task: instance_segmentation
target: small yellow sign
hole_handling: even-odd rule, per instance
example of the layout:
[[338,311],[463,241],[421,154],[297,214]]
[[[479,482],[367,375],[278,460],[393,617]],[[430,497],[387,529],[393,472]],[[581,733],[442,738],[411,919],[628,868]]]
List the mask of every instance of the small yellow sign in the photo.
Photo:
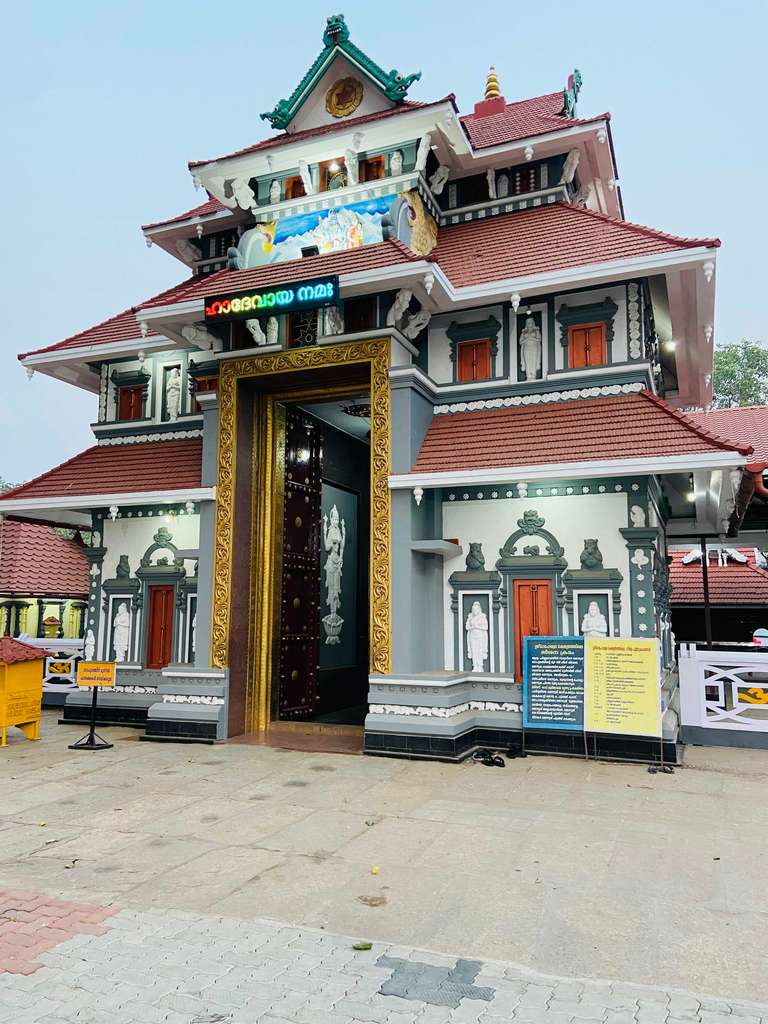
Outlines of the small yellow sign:
[[116,680],[116,666],[114,662],[80,661],[77,668],[77,686],[82,687],[101,687],[114,688]]
[[585,676],[585,731],[659,737],[661,733],[661,700],[658,639],[586,638]]

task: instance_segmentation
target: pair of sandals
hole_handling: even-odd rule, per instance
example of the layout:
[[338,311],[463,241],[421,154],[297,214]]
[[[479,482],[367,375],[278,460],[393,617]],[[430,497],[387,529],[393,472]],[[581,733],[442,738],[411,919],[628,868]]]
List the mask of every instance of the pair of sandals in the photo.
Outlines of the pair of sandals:
[[506,764],[501,755],[495,753],[488,748],[483,748],[474,752],[472,756],[472,760],[485,766],[505,768]]

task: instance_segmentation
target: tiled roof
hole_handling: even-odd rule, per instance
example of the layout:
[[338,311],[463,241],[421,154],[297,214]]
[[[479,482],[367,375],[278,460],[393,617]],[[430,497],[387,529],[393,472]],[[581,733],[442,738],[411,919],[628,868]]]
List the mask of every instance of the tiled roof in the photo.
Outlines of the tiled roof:
[[[725,566],[721,566],[710,557],[707,568],[708,584],[710,603],[722,605],[751,604],[768,604],[768,572],[755,565],[755,548],[737,548],[748,560],[745,564],[729,560]],[[670,579],[672,586],[672,603],[681,605],[704,604],[702,569],[700,559],[685,565],[681,561],[688,552],[680,550],[670,550]]]
[[86,597],[88,592],[88,564],[82,544],[76,540],[68,540],[59,536],[53,528],[42,524],[5,520],[0,525],[0,594],[24,594],[36,596]]
[[[29,356],[80,347],[104,345],[124,340],[137,339],[140,335],[140,330],[136,315],[141,306],[134,306],[96,325],[58,342],[36,350],[20,353],[17,358],[22,360]],[[189,283],[189,278],[181,284],[165,290],[149,301],[161,300],[166,296],[173,293],[179,288]],[[147,337],[157,336],[151,328],[147,333]]]
[[53,652],[42,650],[10,637],[0,637],[0,663],[5,665],[36,660],[42,660]]
[[560,115],[563,105],[563,93],[560,91],[507,104],[504,111],[484,117],[476,117],[473,113],[460,118],[474,149],[481,149],[601,120],[610,120],[610,114],[605,113],[589,118],[568,118]]
[[[701,430],[665,402],[645,391],[639,393],[433,416],[412,472],[464,471],[609,459],[650,458],[733,450],[731,446]],[[748,454],[750,449],[736,449],[741,454]]]
[[450,94],[443,99],[429,103],[405,100],[393,108],[290,133],[286,132],[270,137],[250,146],[218,157],[205,160],[190,161],[188,165],[190,169],[219,161],[242,156],[279,146],[348,129],[348,128],[381,120],[417,109],[435,106],[447,101],[454,102],[454,95]]
[[238,271],[222,270],[210,275],[195,278],[172,290],[173,294],[165,293],[146,302],[142,308],[149,308],[225,292],[233,292],[266,284],[278,284],[289,281],[299,281],[330,274],[348,274],[422,260],[397,239],[390,240],[349,250],[345,250]]
[[751,406],[745,407],[713,410],[706,412],[688,414],[690,418],[701,427],[725,439],[751,445],[754,450],[754,462],[761,462],[768,465],[768,406]]
[[207,201],[183,213],[169,219],[142,225],[142,229],[145,230],[184,221],[196,217],[200,217],[223,211],[232,212],[217,199],[209,195],[209,197]]
[[719,246],[719,238],[682,238],[564,203],[555,204],[440,228],[438,242],[430,257],[444,271],[455,287],[468,286],[544,272],[701,246]]
[[0,496],[0,513],[6,500],[21,498],[61,498],[105,494],[122,494],[193,489],[201,487],[202,440],[194,438],[188,439],[118,445],[105,445],[92,447],[36,478]]

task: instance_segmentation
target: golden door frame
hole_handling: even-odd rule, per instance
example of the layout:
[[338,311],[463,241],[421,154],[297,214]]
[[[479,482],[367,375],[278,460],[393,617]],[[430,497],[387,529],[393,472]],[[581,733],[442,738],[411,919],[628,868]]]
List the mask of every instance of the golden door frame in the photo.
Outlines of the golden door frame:
[[[229,660],[233,559],[234,510],[236,485],[237,417],[238,384],[243,380],[337,366],[369,364],[371,404],[371,482],[369,665],[372,672],[389,673],[391,664],[391,504],[388,480],[391,463],[391,406],[388,374],[390,353],[389,338],[305,348],[224,360],[220,363],[216,529],[214,549],[211,653],[212,666],[226,668]],[[251,470],[253,477],[248,670],[246,682],[245,727],[248,732],[265,730],[270,724],[270,698],[275,585],[271,554],[274,548],[274,486],[275,394],[267,393],[257,405]],[[281,387],[279,398],[286,398]]]

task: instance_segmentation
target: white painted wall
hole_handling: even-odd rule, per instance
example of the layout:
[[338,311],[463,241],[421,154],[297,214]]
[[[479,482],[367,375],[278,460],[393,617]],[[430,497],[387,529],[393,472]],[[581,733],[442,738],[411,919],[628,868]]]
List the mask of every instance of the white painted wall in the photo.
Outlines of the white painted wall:
[[[553,534],[563,548],[569,569],[579,569],[585,539],[597,537],[605,568],[617,568],[624,577],[620,589],[622,609],[619,620],[619,631],[622,636],[631,636],[629,572],[629,553],[619,529],[628,525],[627,492],[568,496],[538,496],[532,487],[528,498],[502,498],[487,500],[462,500],[461,495],[464,491],[457,489],[456,500],[443,502],[443,538],[457,538],[465,553],[444,562],[445,668],[453,668],[453,618],[450,611],[450,574],[465,569],[465,558],[470,542],[482,542],[487,570],[493,569],[501,549],[509,536],[518,530],[517,522],[526,510],[535,510],[545,521],[544,528]],[[533,537],[529,543],[541,543],[540,538]],[[562,632],[567,631],[567,622],[563,621]]]
[[[331,86],[340,79],[350,77],[357,79],[363,86],[363,95],[360,105],[348,117],[353,118],[389,109],[394,106],[370,81],[362,72],[343,57],[338,56],[322,77],[290,126],[291,132],[333,123],[343,129],[346,118],[335,118],[326,109],[326,95]],[[343,152],[331,155],[343,156]]]

